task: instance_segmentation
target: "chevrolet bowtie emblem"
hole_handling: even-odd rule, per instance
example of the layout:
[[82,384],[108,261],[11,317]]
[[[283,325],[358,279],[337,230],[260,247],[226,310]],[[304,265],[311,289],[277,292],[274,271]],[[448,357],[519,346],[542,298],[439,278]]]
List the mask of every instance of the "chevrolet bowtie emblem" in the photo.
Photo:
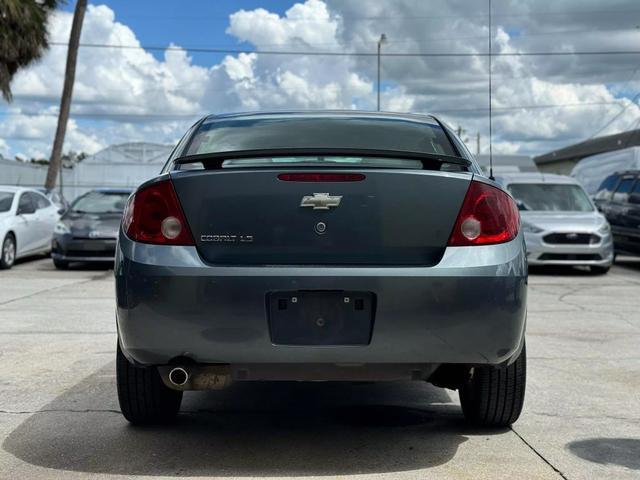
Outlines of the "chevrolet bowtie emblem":
[[303,207],[311,207],[315,210],[328,210],[332,207],[336,207],[339,206],[342,198],[342,196],[333,196],[328,193],[313,193],[313,195],[308,195],[303,197],[300,206]]

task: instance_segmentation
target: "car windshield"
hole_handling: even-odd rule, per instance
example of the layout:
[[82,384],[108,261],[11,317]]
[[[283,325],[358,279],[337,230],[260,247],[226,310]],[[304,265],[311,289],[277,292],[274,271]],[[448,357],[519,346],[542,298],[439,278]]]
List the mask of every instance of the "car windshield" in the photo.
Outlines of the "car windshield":
[[569,184],[510,184],[508,188],[516,200],[520,210],[529,211],[552,211],[575,212],[586,212],[593,211],[593,207],[586,194],[580,186]]
[[7,212],[10,210],[12,203],[14,195],[14,193],[10,192],[8,192],[0,191],[0,212]]
[[78,213],[122,213],[129,197],[129,193],[117,192],[90,192],[75,200],[71,207],[71,210]]

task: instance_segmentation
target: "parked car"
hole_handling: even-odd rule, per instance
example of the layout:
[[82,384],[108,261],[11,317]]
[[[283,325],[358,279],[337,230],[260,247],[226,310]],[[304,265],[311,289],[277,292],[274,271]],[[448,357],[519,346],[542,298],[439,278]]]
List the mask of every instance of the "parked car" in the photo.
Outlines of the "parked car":
[[524,243],[516,203],[504,189],[481,174],[479,166],[453,131],[432,116],[348,111],[344,112],[262,113],[206,117],[194,125],[177,146],[160,175],[141,185],[127,203],[119,236],[115,266],[118,335],[117,378],[119,402],[124,416],[133,423],[159,422],[176,416],[185,390],[220,388],[234,381],[271,380],[426,380],[438,386],[459,389],[463,413],[470,422],[493,426],[509,425],[518,418],[524,401],[526,361],[525,338],[527,271]]
[[602,214],[598,212],[591,200],[582,187],[575,179],[567,176],[537,173],[502,175],[496,179],[509,190],[516,200],[520,211],[527,252],[528,265],[553,265],[588,266],[593,273],[604,274],[609,270],[613,259],[613,246],[610,226]]
[[55,225],[59,217],[58,208],[38,192],[30,188],[7,186],[0,186],[0,237],[2,249],[0,253],[0,268],[7,269],[12,267],[16,259],[42,253],[47,253],[50,249],[50,240]]
[[77,198],[56,224],[53,237],[51,241],[52,257],[55,267],[59,269],[66,269],[71,262],[113,262],[119,225],[122,217],[122,213],[128,198],[131,193],[131,189],[109,189],[105,188],[93,190]]
[[616,173],[606,178],[603,182],[595,196],[596,204],[606,217],[611,226],[616,254],[640,255],[640,170],[633,170]]
[[66,199],[61,192],[51,189],[47,189],[43,187],[35,189],[38,191],[50,200],[53,204],[57,206],[61,214],[69,208],[69,203]]

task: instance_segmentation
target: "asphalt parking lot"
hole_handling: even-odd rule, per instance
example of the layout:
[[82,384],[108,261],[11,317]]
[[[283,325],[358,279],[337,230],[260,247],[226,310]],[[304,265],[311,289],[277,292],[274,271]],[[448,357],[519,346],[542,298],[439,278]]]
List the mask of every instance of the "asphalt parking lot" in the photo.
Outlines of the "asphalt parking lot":
[[624,261],[605,276],[593,276],[581,271],[536,270],[530,278],[528,330],[529,363],[527,397],[523,416],[513,428],[495,432],[474,430],[464,425],[456,393],[420,383],[360,384],[237,384],[225,391],[186,394],[179,422],[168,427],[136,428],[129,426],[117,410],[114,364],[115,335],[112,271],[90,267],[62,272],[54,270],[50,259],[35,259],[0,274],[0,478],[97,478],[121,476],[321,477],[374,475],[378,478],[439,478],[472,479],[523,478],[614,479],[640,478],[640,262]]

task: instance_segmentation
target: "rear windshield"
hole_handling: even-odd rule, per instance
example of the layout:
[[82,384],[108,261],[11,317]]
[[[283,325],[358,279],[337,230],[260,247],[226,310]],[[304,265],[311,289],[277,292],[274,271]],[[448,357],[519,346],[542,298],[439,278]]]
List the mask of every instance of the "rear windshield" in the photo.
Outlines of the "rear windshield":
[[14,195],[14,193],[8,192],[4,192],[0,191],[0,212],[7,212],[10,210],[12,203]]
[[593,211],[593,207],[586,194],[580,186],[568,184],[510,184],[508,188],[516,200],[520,210],[527,211],[542,211],[585,212]]
[[377,168],[422,169],[422,163],[417,160],[390,158],[356,157],[322,156],[296,156],[294,157],[277,157],[273,158],[269,157],[259,158],[235,159],[225,160],[222,164],[222,168],[240,168],[244,167],[290,165],[293,166],[363,166]]
[[91,213],[95,214],[102,213],[122,213],[129,197],[129,193],[113,192],[90,192],[76,199],[71,206],[71,211],[78,213]]
[[239,119],[208,119],[201,124],[191,139],[185,151],[181,152],[181,156],[210,153],[270,149],[305,148],[319,148],[391,150],[455,156],[456,152],[442,128],[438,123],[426,121],[413,121],[401,118],[387,117],[372,118],[364,117],[331,117],[275,116],[251,117]]

